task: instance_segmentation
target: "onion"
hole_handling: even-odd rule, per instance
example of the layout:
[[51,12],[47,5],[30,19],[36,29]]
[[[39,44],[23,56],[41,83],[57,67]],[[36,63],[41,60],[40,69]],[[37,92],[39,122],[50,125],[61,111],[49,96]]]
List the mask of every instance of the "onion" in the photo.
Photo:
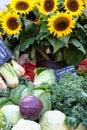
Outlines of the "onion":
[[35,96],[27,96],[22,99],[21,100],[19,104],[19,110],[24,119],[34,120],[38,119],[42,111],[43,107],[43,105],[40,99]]

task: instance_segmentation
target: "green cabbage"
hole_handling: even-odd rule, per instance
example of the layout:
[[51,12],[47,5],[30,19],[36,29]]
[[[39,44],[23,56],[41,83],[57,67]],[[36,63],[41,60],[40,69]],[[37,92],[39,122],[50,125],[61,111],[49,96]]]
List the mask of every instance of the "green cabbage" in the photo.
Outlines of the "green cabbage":
[[21,120],[21,116],[19,110],[19,106],[11,104],[10,105],[6,105],[1,108],[1,110],[4,114],[6,118],[11,125],[13,125],[17,123],[20,118]]
[[36,96],[42,101],[43,105],[43,109],[41,113],[41,115],[45,112],[49,110],[51,110],[52,107],[51,102],[51,95],[49,91],[41,89],[36,89],[38,90],[34,90],[34,95]]
[[37,69],[36,67],[35,72],[34,85],[36,86],[45,82],[51,84],[55,82],[56,81],[56,77],[54,73],[54,70],[52,69],[46,68],[42,67],[44,68],[40,67],[38,68]]
[[34,94],[33,93],[33,86],[34,86],[32,82],[28,79],[20,78],[19,81],[19,85],[11,90],[10,94],[10,98],[13,103],[17,105],[18,105],[21,99],[26,96]]

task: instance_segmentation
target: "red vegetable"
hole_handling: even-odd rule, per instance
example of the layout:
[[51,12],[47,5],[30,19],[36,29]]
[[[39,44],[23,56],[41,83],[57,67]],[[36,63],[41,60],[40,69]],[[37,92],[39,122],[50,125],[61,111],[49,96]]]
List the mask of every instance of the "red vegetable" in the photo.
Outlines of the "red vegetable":
[[38,119],[42,111],[43,107],[43,105],[40,99],[35,96],[26,96],[28,97],[24,97],[23,100],[22,98],[19,104],[19,108],[20,112],[24,119],[27,119],[34,120]]
[[78,67],[79,71],[81,69],[86,69],[87,67],[87,60],[82,60]]
[[25,78],[29,76],[32,82],[34,81],[34,74],[35,76],[34,70],[36,67],[36,66],[30,63],[26,63],[21,66],[25,69],[25,75],[23,77]]

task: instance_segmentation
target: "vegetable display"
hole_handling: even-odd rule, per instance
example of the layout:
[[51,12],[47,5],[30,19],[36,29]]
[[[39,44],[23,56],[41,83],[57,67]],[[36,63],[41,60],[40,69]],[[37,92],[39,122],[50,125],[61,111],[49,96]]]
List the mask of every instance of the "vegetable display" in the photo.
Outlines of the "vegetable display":
[[[0,4],[4,4],[4,8],[2,10],[0,6],[0,130],[87,130],[87,0],[1,0]],[[5,1],[9,1],[7,5],[6,5]]]
[[[39,74],[43,76],[40,77],[42,77],[47,76],[48,78],[46,81],[46,77],[41,83],[41,79],[36,80],[36,76],[34,82],[31,81],[31,79],[20,77],[16,75],[18,79],[18,84],[16,87],[12,88],[7,85],[6,89],[0,90],[0,107],[6,119],[6,125],[0,130],[18,130],[16,129],[25,130],[29,130],[27,129],[35,130],[33,129],[42,130],[86,130],[87,128],[87,81],[87,77],[80,76],[78,75],[74,75],[70,73],[66,73],[61,79],[57,81],[53,72],[46,68],[37,68],[37,73],[35,70],[35,74],[39,76]],[[34,124],[38,124],[37,128],[34,127]],[[53,77],[48,77],[49,76],[51,76],[54,75]],[[49,72],[48,76],[47,75]]]

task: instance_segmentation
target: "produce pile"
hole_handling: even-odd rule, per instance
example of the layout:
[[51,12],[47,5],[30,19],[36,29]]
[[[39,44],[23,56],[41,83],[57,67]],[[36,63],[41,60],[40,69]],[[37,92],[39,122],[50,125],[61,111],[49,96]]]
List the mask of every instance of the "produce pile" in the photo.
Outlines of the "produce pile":
[[18,77],[18,85],[15,87],[9,87],[9,85],[4,89],[0,91],[0,129],[3,130],[29,130],[27,129],[36,130],[86,130],[87,128],[87,81],[87,77],[80,76],[76,74],[77,75],[73,75],[71,72],[65,74],[60,80],[56,80],[56,77],[53,69],[52,69],[41,67],[34,69],[35,74],[33,83],[30,78],[25,78],[21,76]]

